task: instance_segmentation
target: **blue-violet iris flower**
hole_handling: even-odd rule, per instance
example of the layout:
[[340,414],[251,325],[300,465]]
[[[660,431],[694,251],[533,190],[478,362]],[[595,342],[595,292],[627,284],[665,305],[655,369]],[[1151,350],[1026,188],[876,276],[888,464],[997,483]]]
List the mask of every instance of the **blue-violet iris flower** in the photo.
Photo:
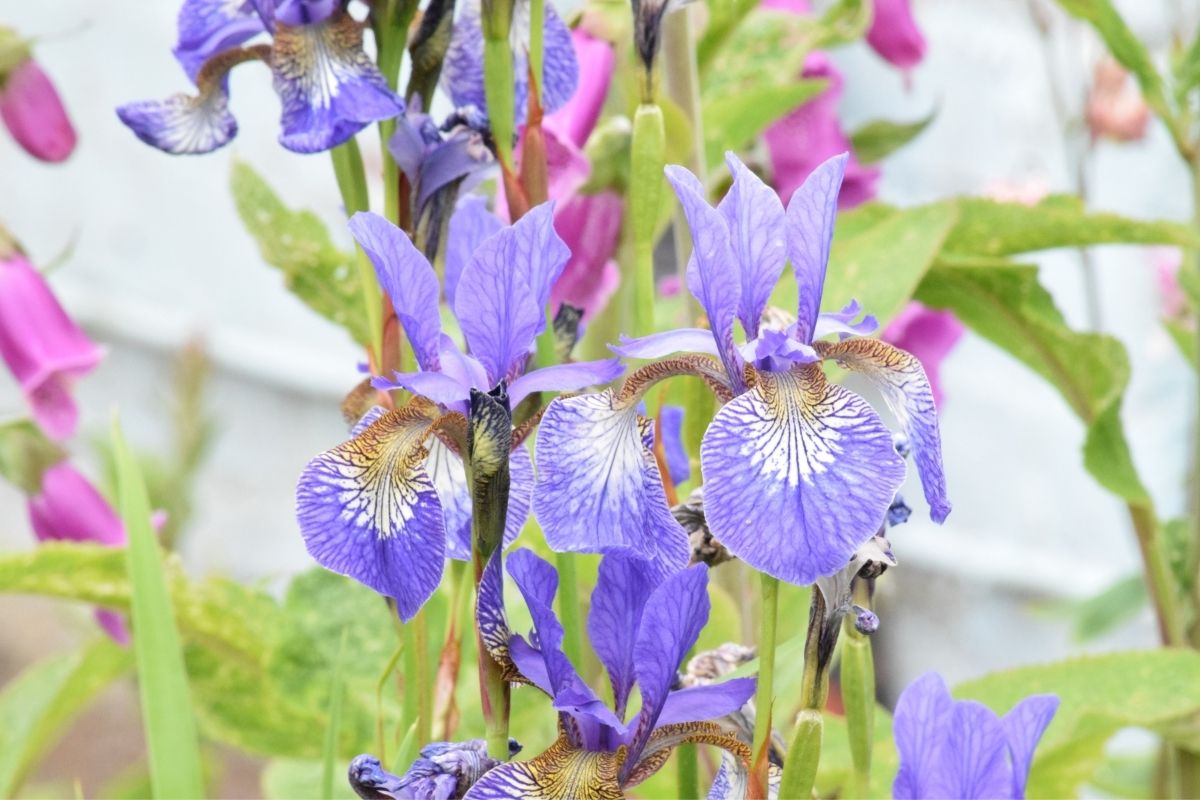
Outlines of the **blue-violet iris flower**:
[[[554,400],[541,421],[536,443],[539,469],[533,510],[554,549],[596,551],[619,544],[643,552],[676,536],[669,524],[659,524],[666,512],[656,469],[643,463],[636,404],[654,382],[684,372],[701,376],[725,403],[705,433],[700,451],[708,529],[729,551],[757,569],[785,581],[804,585],[843,568],[854,552],[877,532],[905,475],[904,461],[893,449],[892,436],[872,407],[854,392],[827,381],[819,362],[830,359],[873,380],[906,431],[934,521],[941,522],[949,512],[934,399],[919,360],[879,340],[861,337],[877,327],[873,317],[854,322],[860,311],[856,302],[833,314],[819,312],[846,155],[823,162],[794,194],[785,211],[776,194],[732,154],[726,156],[734,181],[717,207],[709,206],[699,180],[681,166],[665,168],[690,224],[695,249],[687,270],[688,286],[704,308],[711,329],[689,328],[655,334],[612,348],[622,356],[657,360],[633,373],[620,391]],[[783,324],[763,324],[768,300],[788,259],[799,285],[797,319]],[[624,531],[626,542],[601,541],[594,529]],[[615,526],[610,521],[622,517],[640,518],[642,525]],[[739,347],[734,340],[734,321],[739,322],[747,340]],[[839,334],[838,342],[820,341],[829,334]],[[658,360],[681,351],[691,355]]]
[[[401,230],[377,214],[359,212],[350,221],[351,231],[371,259],[415,354],[421,371],[374,379],[377,389],[404,388],[419,396],[412,404],[395,410],[373,409],[355,426],[350,440],[315,457],[303,471],[297,487],[297,515],[308,552],[327,569],[346,575],[395,600],[401,617],[409,620],[438,587],[445,557],[470,559],[471,496],[462,459],[461,439],[442,436],[447,421],[469,414],[471,390],[485,392],[506,381],[513,407],[531,392],[575,390],[614,379],[621,370],[618,360],[561,364],[523,373],[535,340],[544,327],[549,289],[569,256],[553,229],[551,204],[536,207],[514,225],[503,228],[481,207],[469,202],[451,220],[452,247],[448,253],[446,290],[470,351],[465,354],[441,328],[438,281],[434,269]],[[507,510],[505,545],[516,537],[528,515],[533,481],[533,466],[525,446],[515,446],[509,457],[511,484]]]
[[[474,799],[568,796],[571,786],[586,786],[590,798],[617,798],[661,768],[676,745],[697,741],[724,747],[748,761],[748,747],[711,721],[740,709],[755,691],[753,678],[733,679],[717,684],[675,690],[678,669],[709,617],[708,568],[699,564],[663,577],[657,565],[622,552],[603,557],[587,620],[588,637],[610,680],[615,703],[612,709],[597,697],[562,650],[564,629],[552,610],[559,580],[555,568],[528,550],[517,550],[506,558],[507,569],[522,594],[533,621],[534,633],[529,640],[509,632],[504,613],[499,559],[491,557],[482,577],[477,613],[481,641],[514,678],[534,685],[550,696],[560,719],[560,738],[547,751],[529,761],[503,764],[486,773],[466,796]],[[639,712],[626,722],[627,705],[636,684],[642,700]]]
[[[481,776],[502,762],[489,758],[485,740],[476,739],[463,742],[432,742],[421,749],[418,757],[402,775],[397,776],[384,769],[377,758],[364,754],[353,759],[348,770],[349,782],[356,794],[365,800],[386,800],[390,798],[410,798],[424,800],[455,800],[463,797],[466,792]],[[509,739],[510,758],[522,749],[515,740]]]
[[918,678],[903,691],[896,706],[893,728],[900,759],[899,771],[893,784],[893,797],[899,800],[916,800],[920,798],[953,798],[967,800],[978,798],[1023,798],[1035,748],[1058,708],[1059,700],[1055,695],[1033,695],[1019,702],[1002,718],[977,701],[954,701],[940,675],[930,671]]
[[[199,92],[195,95],[180,93],[166,99],[135,102],[118,107],[118,116],[142,141],[171,154],[203,154],[220,148],[235,137],[238,125],[229,109],[228,72],[244,61],[261,60],[268,64],[282,105],[280,144],[298,153],[322,152],[343,143],[372,122],[392,118],[404,112],[404,102],[389,86],[362,46],[363,24],[354,20],[345,9],[346,0],[185,0],[178,17],[179,39],[173,53]],[[269,34],[269,43],[241,47],[259,34]]]

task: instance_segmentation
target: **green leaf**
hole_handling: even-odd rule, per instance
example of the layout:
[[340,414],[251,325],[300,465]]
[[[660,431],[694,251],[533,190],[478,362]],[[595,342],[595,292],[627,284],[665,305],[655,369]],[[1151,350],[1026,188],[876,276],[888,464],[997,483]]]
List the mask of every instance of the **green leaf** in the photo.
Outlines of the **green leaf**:
[[44,435],[33,421],[22,419],[0,424],[0,476],[12,483],[29,496],[40,493],[43,472],[66,457],[65,451]]
[[1185,51],[1179,54],[1179,57],[1174,66],[1174,86],[1177,105],[1184,105],[1186,95],[1200,84],[1200,30],[1194,34],[1191,44]]
[[131,652],[107,639],[100,639],[68,655],[51,658],[29,667],[5,686],[0,696],[0,797],[12,797],[29,771],[56,742],[65,726],[83,711],[101,691],[133,667]]
[[953,692],[959,697],[980,700],[998,713],[1005,713],[1021,699],[1031,694],[1054,693],[1062,702],[1038,749],[1029,782],[1028,797],[1076,797],[1079,787],[1089,779],[1103,759],[1104,743],[1119,729],[1131,726],[1145,728],[1163,736],[1169,741],[1195,750],[1200,744],[1193,717],[1200,711],[1200,653],[1180,648],[1116,653],[1078,658],[1047,665],[1026,667],[998,673],[960,685]]
[[1195,549],[1200,547],[1200,543],[1193,539],[1191,531],[1191,522],[1187,517],[1170,520],[1161,525],[1160,532],[1164,557],[1182,596],[1186,596],[1191,593],[1197,577],[1193,566],[1196,562]]
[[922,119],[909,123],[899,123],[886,120],[878,120],[867,123],[852,133],[850,137],[852,149],[859,162],[866,163],[874,163],[881,160],[910,142],[922,133],[934,119],[937,113],[936,109]]
[[1196,369],[1196,359],[1197,337],[1194,328],[1179,320],[1164,320],[1163,323],[1172,339],[1174,341],[1187,362],[1192,368]]
[[1146,102],[1161,116],[1168,111],[1163,90],[1163,83],[1146,48],[1131,31],[1110,0],[1058,0],[1059,5],[1071,15],[1090,24],[1105,43],[1111,55],[1135,76]]
[[1074,617],[1073,636],[1076,641],[1083,642],[1091,640],[1110,632],[1122,623],[1130,619],[1146,606],[1147,596],[1144,576],[1139,573],[1120,579],[1096,595],[1081,602],[1074,603],[1071,612]]
[[114,419],[112,434],[118,481],[119,508],[128,537],[127,564],[131,586],[133,638],[151,777],[155,798],[197,798],[203,796],[204,788],[199,747],[178,631],[176,627],[159,546],[150,522],[151,511],[139,468],[123,437],[118,423]]
[[1146,506],[1151,506],[1150,495],[1136,472],[1120,418],[1121,402],[1119,397],[1099,413],[1088,430],[1084,446],[1084,462],[1087,469],[1107,490],[1131,503]]
[[726,150],[738,151],[747,147],[771,124],[814,97],[826,88],[827,80],[792,79],[782,84],[764,82],[760,79],[758,83],[711,95],[707,92],[703,102],[702,112],[705,138],[705,161],[711,168],[719,165]]
[[345,655],[345,647],[348,629],[343,628],[340,637],[338,651],[331,678],[329,707],[323,758],[322,785],[322,799],[331,800],[334,796],[334,774],[337,761],[337,746],[343,694],[342,671]]
[[723,49],[729,38],[748,13],[752,12],[758,5],[757,0],[710,0],[706,5],[708,12],[708,21],[696,49],[696,58],[701,70]]
[[362,310],[361,288],[352,255],[335,248],[323,223],[311,212],[289,210],[264,180],[247,164],[236,160],[232,167],[231,188],[239,215],[248,232],[255,238],[264,261],[280,271],[289,290],[316,312],[344,328],[360,344],[369,344],[370,338]]
[[[264,797],[268,800],[321,800],[320,785],[323,767],[322,762],[315,760],[283,759],[273,759],[267,763],[262,775],[262,788]],[[355,800],[356,796],[347,781],[335,781],[333,797],[339,800]]]
[[[819,797],[857,797],[854,776],[854,765],[846,719],[842,715],[824,714],[824,734],[816,787]],[[876,706],[874,714],[874,728],[872,738],[870,787],[866,796],[872,798],[890,798],[892,784],[898,769],[898,755],[892,735],[892,717],[884,706]]]

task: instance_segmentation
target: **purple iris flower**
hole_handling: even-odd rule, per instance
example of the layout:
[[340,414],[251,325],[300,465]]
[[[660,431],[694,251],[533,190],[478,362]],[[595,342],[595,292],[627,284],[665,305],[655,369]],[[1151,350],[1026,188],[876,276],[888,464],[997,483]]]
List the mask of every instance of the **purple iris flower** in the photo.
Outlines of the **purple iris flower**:
[[[535,633],[528,639],[509,633],[504,615],[499,561],[493,557],[487,564],[480,587],[478,618],[481,639],[497,659],[550,696],[560,719],[561,738],[548,750],[530,761],[506,763],[490,771],[466,794],[469,799],[539,796],[570,796],[571,785],[586,786],[597,797],[623,796],[620,792],[645,780],[661,767],[675,746],[690,741],[702,741],[729,749],[748,759],[746,746],[711,722],[741,708],[754,692],[754,678],[733,679],[715,684],[675,690],[678,669],[710,615],[707,566],[697,565],[664,577],[656,564],[620,552],[603,557],[587,620],[588,637],[610,680],[615,704],[611,708],[597,697],[562,650],[563,628],[551,609],[559,584],[555,568],[528,550],[517,550],[505,559],[532,617]],[[636,684],[642,703],[637,715],[626,721],[627,704]]]
[[[539,205],[511,227],[500,227],[482,206],[468,202],[451,221],[451,240],[461,237],[447,255],[446,290],[469,348],[466,354],[441,328],[437,273],[404,232],[379,215],[359,212],[349,221],[352,232],[372,261],[415,354],[420,371],[374,379],[376,388],[408,390],[419,397],[413,404],[391,411],[374,408],[356,426],[349,441],[313,458],[304,471],[297,487],[297,515],[308,552],[327,569],[352,577],[380,593],[395,598],[400,616],[409,620],[438,587],[445,558],[470,559],[471,496],[463,462],[465,429],[456,440],[441,428],[471,413],[471,397],[508,384],[497,399],[515,406],[532,391],[571,391],[612,380],[622,371],[618,360],[562,364],[523,373],[535,340],[544,327],[549,288],[570,255],[553,230],[551,204]],[[511,486],[507,509],[505,544],[516,538],[528,515],[534,474],[528,450],[518,445],[509,455]]]
[[[556,399],[543,417],[537,437],[538,475],[533,509],[552,548],[595,552],[619,545],[647,554],[665,545],[674,549],[678,525],[667,513],[656,466],[647,463],[635,405],[656,381],[678,374],[700,375],[725,403],[705,433],[700,452],[708,529],[729,551],[757,569],[785,581],[803,585],[843,568],[854,552],[877,532],[905,475],[905,466],[878,414],[858,395],[826,379],[819,362],[830,359],[873,380],[906,431],[934,521],[941,522],[948,512],[936,410],[929,382],[917,358],[879,340],[859,337],[876,329],[872,316],[855,323],[860,308],[853,302],[837,313],[818,313],[846,155],[822,163],[783,207],[774,191],[729,153],[733,185],[717,207],[709,206],[699,180],[680,166],[666,169],[688,219],[694,244],[686,282],[706,312],[711,329],[679,329],[624,342],[613,350],[626,357],[656,359],[683,351],[694,355],[661,360],[633,373],[619,392]],[[785,320],[764,317],[768,300],[788,259],[799,285],[797,318]],[[734,322],[740,323],[747,340],[739,346],[734,340]],[[820,341],[830,333],[840,336],[837,342]]]
[[[466,0],[455,22],[451,39],[442,68],[441,83],[457,107],[473,106],[486,114],[483,55],[484,49],[480,0]],[[574,95],[579,78],[579,67],[570,31],[551,3],[546,2],[544,8],[543,67],[541,100],[543,111],[548,114],[566,104]],[[525,121],[528,105],[529,69],[528,54],[530,38],[531,5],[529,0],[515,0],[510,35],[514,72],[515,123],[521,124]]]
[[[280,144],[300,154],[324,151],[343,143],[372,122],[394,117],[404,112],[404,101],[389,88],[385,79],[362,48],[363,25],[346,13],[345,0],[185,0],[178,17],[179,39],[173,53],[198,90],[198,95],[180,93],[164,100],[134,102],[117,108],[118,117],[144,142],[171,154],[203,154],[227,144],[237,133],[237,124],[228,106],[228,72],[244,61],[261,60],[269,65],[282,106]],[[269,34],[269,42],[242,48],[243,44],[262,34]]]
[[[384,769],[378,759],[369,755],[359,755],[351,762],[348,772],[349,781],[356,794],[365,800],[392,800],[396,798],[419,800],[458,800],[483,775],[500,763],[487,755],[486,742],[480,738],[463,742],[432,742],[421,749],[419,756],[402,775],[397,776]],[[510,758],[522,749],[515,740],[509,739]]]
[[931,671],[918,678],[903,691],[896,706],[893,729],[900,758],[899,771],[893,784],[893,796],[899,800],[916,800],[920,798],[1023,798],[1035,748],[1058,708],[1059,700],[1055,695],[1033,695],[1019,702],[1002,718],[977,701],[954,701],[940,675]]

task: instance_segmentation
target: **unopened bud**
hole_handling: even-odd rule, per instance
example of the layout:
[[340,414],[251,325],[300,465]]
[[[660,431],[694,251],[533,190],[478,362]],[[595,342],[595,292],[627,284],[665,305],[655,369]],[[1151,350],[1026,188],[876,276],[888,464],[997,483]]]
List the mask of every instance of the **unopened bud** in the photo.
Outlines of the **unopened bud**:
[[858,632],[867,636],[871,635],[877,631],[880,623],[878,616],[870,610],[855,605],[853,610],[856,612],[855,627]]

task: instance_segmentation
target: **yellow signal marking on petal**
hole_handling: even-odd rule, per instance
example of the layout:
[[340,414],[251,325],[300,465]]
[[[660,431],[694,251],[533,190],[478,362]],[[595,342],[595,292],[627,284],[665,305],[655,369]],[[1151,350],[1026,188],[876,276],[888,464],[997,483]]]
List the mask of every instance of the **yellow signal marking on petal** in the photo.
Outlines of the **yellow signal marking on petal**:
[[530,761],[507,764],[496,768],[504,771],[504,777],[512,796],[537,800],[622,800],[624,795],[616,777],[624,758],[624,747],[616,752],[588,752],[573,747],[565,737],[561,735],[552,746]]
[[729,752],[748,770],[751,753],[749,746],[714,722],[699,721],[668,725],[656,729],[650,737],[637,763],[626,781],[625,788],[635,786],[652,776],[664,765],[675,748],[686,743],[711,745]]

